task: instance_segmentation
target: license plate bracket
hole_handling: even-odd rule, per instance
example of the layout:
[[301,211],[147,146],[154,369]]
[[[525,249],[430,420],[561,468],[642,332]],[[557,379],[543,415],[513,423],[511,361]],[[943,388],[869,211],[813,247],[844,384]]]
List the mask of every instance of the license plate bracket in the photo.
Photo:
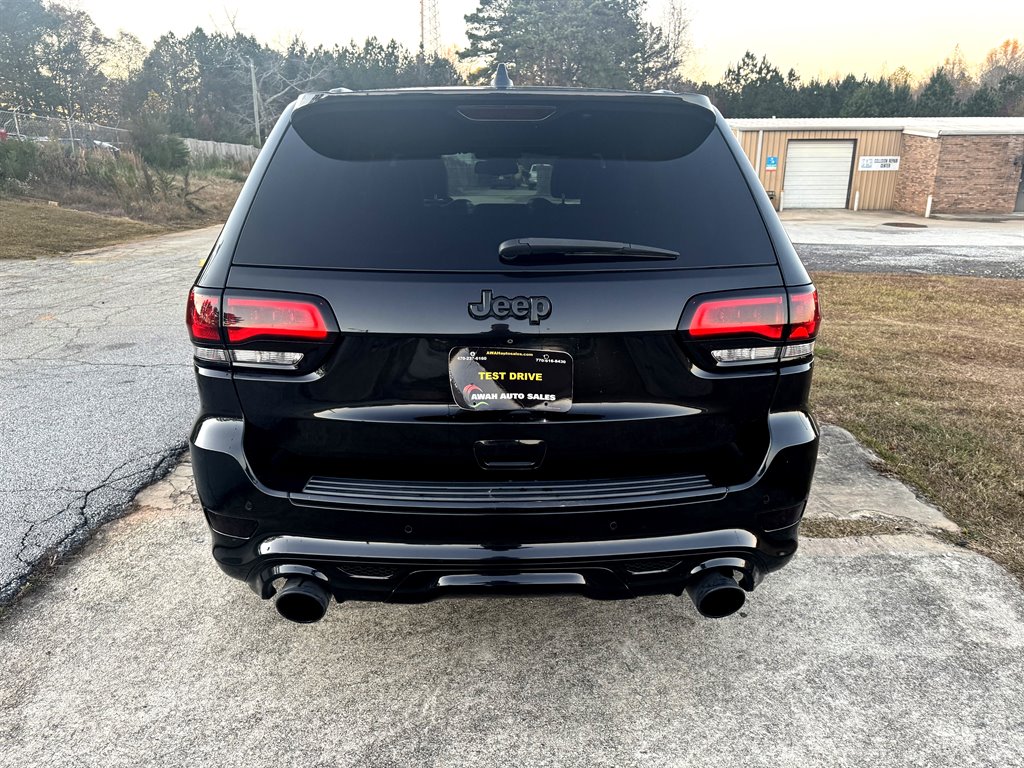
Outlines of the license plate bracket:
[[458,407],[465,410],[484,411],[530,410],[552,412],[565,412],[571,408],[573,389],[573,358],[563,351],[485,347],[460,347],[451,349],[449,356],[449,373],[453,397]]

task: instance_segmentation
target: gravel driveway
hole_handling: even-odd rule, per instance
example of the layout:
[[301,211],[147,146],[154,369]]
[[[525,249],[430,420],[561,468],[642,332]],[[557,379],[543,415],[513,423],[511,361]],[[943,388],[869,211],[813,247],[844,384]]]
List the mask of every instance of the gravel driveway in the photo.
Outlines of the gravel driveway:
[[1024,215],[925,218],[892,211],[788,210],[779,215],[808,271],[840,271],[946,275],[1024,279]]
[[1024,279],[1024,246],[963,246],[949,245],[927,246],[833,245],[796,243],[795,248],[809,271],[871,272]]

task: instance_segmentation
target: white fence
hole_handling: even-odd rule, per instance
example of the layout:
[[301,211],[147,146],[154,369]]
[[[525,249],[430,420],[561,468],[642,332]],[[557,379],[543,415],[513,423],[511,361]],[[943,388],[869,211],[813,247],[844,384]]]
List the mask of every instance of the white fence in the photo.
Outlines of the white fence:
[[[119,147],[131,147],[131,132],[125,129],[85,122],[5,110],[0,110],[0,130],[5,131],[9,137],[36,140],[47,140],[78,145],[90,145],[94,142],[102,142]],[[214,158],[246,163],[254,162],[259,150],[251,145],[220,142],[183,138],[194,163]]]
[[250,145],[211,141],[186,138],[182,139],[189,148],[190,156],[194,161],[208,158],[225,159],[234,161],[251,163],[255,160],[259,150],[255,147]]

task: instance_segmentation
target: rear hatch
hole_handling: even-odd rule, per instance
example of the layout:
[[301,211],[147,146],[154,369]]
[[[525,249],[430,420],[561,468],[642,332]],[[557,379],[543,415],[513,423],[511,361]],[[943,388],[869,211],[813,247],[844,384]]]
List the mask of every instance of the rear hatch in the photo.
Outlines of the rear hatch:
[[[772,245],[746,182],[711,110],[678,98],[635,95],[563,95],[540,91],[346,94],[313,99],[295,109],[237,238],[224,297],[226,324],[265,326],[237,336],[235,347],[253,353],[232,372],[246,422],[246,452],[259,478],[273,487],[299,491],[314,477],[358,480],[476,482],[691,476],[716,486],[743,481],[754,474],[768,447],[767,418],[779,374],[772,365],[717,366],[707,337],[688,333],[697,304],[709,296],[786,297]],[[772,336],[735,320],[743,305],[718,314],[734,327],[725,345],[745,349]],[[321,335],[288,335],[303,324],[303,301],[322,314]],[[292,351],[303,356],[295,367],[259,364],[259,355]]]

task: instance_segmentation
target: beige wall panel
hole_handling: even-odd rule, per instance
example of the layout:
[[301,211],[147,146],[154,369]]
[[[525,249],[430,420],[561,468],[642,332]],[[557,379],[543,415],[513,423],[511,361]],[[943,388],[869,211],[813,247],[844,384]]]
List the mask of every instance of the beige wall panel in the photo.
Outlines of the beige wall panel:
[[[898,171],[858,171],[858,165],[860,156],[899,156],[902,139],[902,131],[854,131],[814,130],[810,131],[764,131],[760,167],[754,167],[760,180],[772,197],[777,208],[784,178],[786,147],[790,140],[847,140],[852,139],[856,141],[851,188],[848,207],[852,208],[859,190],[859,209],[864,210],[883,210],[892,208]],[[739,132],[740,143],[752,164],[756,163],[757,130]],[[765,169],[766,158],[771,156],[778,157],[778,169],[772,172]]]

